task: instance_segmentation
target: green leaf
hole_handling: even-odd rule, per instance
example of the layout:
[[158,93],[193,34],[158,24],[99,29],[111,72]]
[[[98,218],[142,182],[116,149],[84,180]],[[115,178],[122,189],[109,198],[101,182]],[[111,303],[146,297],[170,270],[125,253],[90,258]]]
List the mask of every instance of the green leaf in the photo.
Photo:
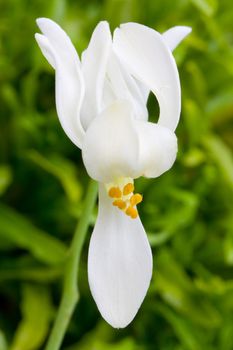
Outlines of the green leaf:
[[216,0],[190,0],[197,9],[205,15],[208,16],[212,16],[216,12],[218,3],[217,2]]
[[219,138],[217,136],[211,135],[206,135],[203,141],[204,144],[210,153],[212,158],[216,163],[216,164],[221,172],[226,182],[229,186],[232,191],[233,189],[233,160],[232,153],[225,143]]
[[167,320],[172,326],[177,336],[183,344],[187,350],[189,350],[206,349],[205,344],[204,337],[203,339],[202,334],[198,333],[196,328],[195,328],[193,323],[188,320],[187,319],[180,316],[176,313],[163,304],[157,302],[156,306],[156,310],[158,310]]
[[25,285],[22,290],[22,300],[21,305],[22,319],[19,324],[17,329],[12,343],[11,350],[35,350],[40,348],[44,341],[49,329],[49,325],[53,314],[53,308],[51,302],[49,293],[47,288],[43,287],[29,285]]
[[66,193],[67,196],[71,201],[76,202],[80,200],[82,192],[80,183],[79,183],[76,172],[76,168],[73,163],[57,155],[44,157],[44,156],[34,150],[33,150],[28,153],[28,158],[47,172],[51,174],[58,179]]
[[157,271],[155,283],[155,288],[161,295],[165,302],[181,313],[186,315],[191,320],[197,324],[205,328],[214,328],[221,324],[221,318],[218,311],[205,296],[197,290],[192,281],[186,273],[182,266],[176,262],[169,250],[163,250],[157,258]]
[[8,348],[6,339],[4,334],[1,330],[0,328],[0,350],[7,350]]
[[18,247],[26,249],[30,251],[32,255],[42,262],[49,264],[56,264],[61,263],[65,259],[66,253],[66,247],[59,240],[43,231],[35,227],[28,219],[6,206],[0,203],[0,236],[14,243]]
[[0,195],[3,194],[11,183],[12,179],[12,172],[10,167],[5,165],[1,165],[0,168]]

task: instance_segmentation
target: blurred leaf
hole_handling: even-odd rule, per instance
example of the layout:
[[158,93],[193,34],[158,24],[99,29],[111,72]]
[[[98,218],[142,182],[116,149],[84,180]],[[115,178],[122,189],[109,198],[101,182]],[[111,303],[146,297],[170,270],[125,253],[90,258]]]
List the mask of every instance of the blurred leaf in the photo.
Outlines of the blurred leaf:
[[232,350],[233,348],[233,336],[232,338],[233,330],[233,320],[232,315],[228,318],[227,319],[225,324],[222,328],[220,334],[220,344],[219,349],[222,350]]
[[174,232],[158,232],[160,233],[152,234],[148,234],[148,237],[150,244],[152,247],[161,245],[162,244],[163,244],[172,237],[173,233]]
[[14,269],[10,268],[5,268],[4,270],[0,270],[0,281],[15,280],[33,281],[38,282],[45,283],[53,281],[61,277],[63,271],[62,269],[42,268],[38,267],[24,268],[20,268],[18,267]]
[[61,263],[65,258],[66,252],[66,248],[60,241],[46,233],[38,229],[32,224],[24,217],[6,206],[0,204],[0,236],[4,237],[12,242],[18,247],[22,248],[27,249],[38,259],[45,263],[50,264],[54,264]]
[[195,328],[194,324],[192,323],[188,320],[180,316],[164,305],[157,302],[156,306],[156,310],[159,310],[167,320],[172,326],[177,336],[183,344],[184,345],[186,349],[192,350],[203,349],[207,349],[207,348],[201,333],[199,334]]
[[195,101],[202,105],[205,103],[207,94],[206,89],[207,88],[206,84],[206,80],[204,75],[197,63],[193,61],[188,61],[186,65],[186,69],[190,75],[191,80],[192,78],[191,85],[192,89],[194,93],[193,98],[195,93]]
[[1,165],[0,168],[0,195],[3,194],[10,184],[12,180],[12,172],[10,167],[5,165]]
[[196,7],[198,9],[205,15],[207,16],[211,16],[216,12],[218,3],[217,0],[190,0]]
[[233,266],[233,222],[232,224],[231,231],[230,229],[224,241],[224,255],[226,263],[232,266]]
[[21,305],[22,319],[16,331],[15,336],[12,343],[11,350],[35,350],[40,348],[43,343],[48,332],[49,328],[50,321],[53,313],[53,308],[51,304],[50,296],[47,288],[33,286],[29,285],[25,285],[22,290],[22,298]]
[[191,148],[183,157],[183,162],[185,166],[190,167],[194,167],[198,166],[204,162],[206,160],[205,153],[201,150],[197,148]]
[[[204,296],[198,293],[193,283],[184,270],[173,258],[171,254],[168,250],[163,250],[157,258],[157,271],[155,287],[159,292],[167,303],[193,321],[205,328],[214,328],[220,324],[221,320],[219,313]],[[195,306],[198,305],[198,308]]]
[[229,186],[232,191],[233,189],[233,159],[231,151],[228,148],[217,136],[210,135],[206,135],[203,141],[204,144],[210,153],[212,158],[216,163],[222,173],[222,174]]
[[77,178],[76,169],[73,163],[72,163],[66,159],[62,158],[61,156],[55,155],[52,157],[46,157],[46,158],[37,152],[33,150],[28,153],[28,156],[33,162],[58,179],[63,187],[67,195],[70,200],[76,202],[80,200],[81,194],[81,186]]
[[0,330],[0,350],[6,350],[8,349],[8,345],[7,344],[6,339],[3,332]]

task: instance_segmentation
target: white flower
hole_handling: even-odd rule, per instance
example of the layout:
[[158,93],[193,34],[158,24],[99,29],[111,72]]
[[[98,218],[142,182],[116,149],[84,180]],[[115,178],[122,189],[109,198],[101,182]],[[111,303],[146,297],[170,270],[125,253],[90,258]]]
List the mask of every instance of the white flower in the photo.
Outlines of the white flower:
[[[174,163],[177,151],[177,141],[174,132],[179,120],[180,110],[180,84],[176,64],[171,52],[191,30],[187,27],[173,27],[162,35],[152,29],[136,23],[126,23],[116,29],[112,38],[107,22],[100,22],[95,29],[87,49],[83,52],[81,61],[67,34],[55,23],[49,19],[41,18],[36,21],[43,34],[36,34],[36,39],[44,55],[56,71],[56,104],[58,116],[64,130],[73,143],[82,150],[83,161],[89,175],[99,183],[99,212],[90,243],[88,261],[88,274],[91,291],[101,314],[106,321],[114,327],[119,328],[127,326],[135,316],[146,294],[152,275],[152,256],[150,247],[136,207],[142,200],[142,195],[134,193],[134,179],[141,176],[156,177],[168,170]],[[151,90],[159,101],[160,113],[158,124],[148,122],[148,114],[146,106],[148,95]]]

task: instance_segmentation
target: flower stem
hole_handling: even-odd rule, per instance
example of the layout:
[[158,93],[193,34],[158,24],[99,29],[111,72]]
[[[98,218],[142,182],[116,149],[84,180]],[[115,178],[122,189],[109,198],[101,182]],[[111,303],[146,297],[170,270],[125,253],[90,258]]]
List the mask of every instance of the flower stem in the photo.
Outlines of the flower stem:
[[64,337],[65,333],[74,310],[77,303],[79,299],[78,284],[77,280],[78,274],[80,256],[90,221],[90,217],[92,213],[94,205],[96,200],[98,187],[96,181],[90,180],[84,204],[83,213],[79,221],[76,229],[74,235],[71,245],[68,257],[66,262],[64,280],[63,289],[63,293],[61,301],[55,321],[49,338],[46,346],[45,350],[59,350]]

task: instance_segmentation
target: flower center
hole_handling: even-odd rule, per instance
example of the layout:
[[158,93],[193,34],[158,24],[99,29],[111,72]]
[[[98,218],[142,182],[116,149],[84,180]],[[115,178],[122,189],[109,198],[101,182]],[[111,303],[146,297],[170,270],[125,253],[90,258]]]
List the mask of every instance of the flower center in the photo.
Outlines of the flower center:
[[138,204],[143,201],[143,197],[142,195],[138,193],[134,193],[134,184],[132,179],[130,178],[121,178],[116,181],[117,182],[111,183],[106,185],[106,190],[107,188],[108,195],[113,201],[112,200],[112,205],[123,211],[127,215],[134,219],[138,217],[137,204]]

